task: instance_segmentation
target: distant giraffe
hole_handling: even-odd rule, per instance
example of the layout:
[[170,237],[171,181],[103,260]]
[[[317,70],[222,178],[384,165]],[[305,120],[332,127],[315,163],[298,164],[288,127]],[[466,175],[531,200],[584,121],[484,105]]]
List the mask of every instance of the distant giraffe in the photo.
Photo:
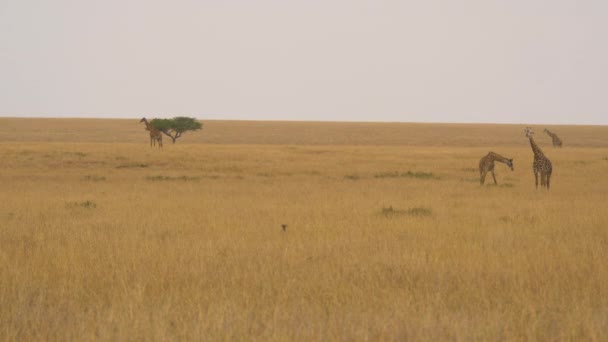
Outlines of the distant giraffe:
[[140,123],[144,122],[146,126],[146,130],[148,130],[150,134],[150,146],[153,147],[157,141],[159,145],[159,149],[163,147],[162,138],[162,134],[159,130],[149,123],[147,119],[145,117],[140,120]]
[[489,152],[488,154],[481,159],[479,164],[480,178],[480,184],[484,186],[485,179],[487,172],[491,172],[493,179],[495,184],[497,184],[496,178],[494,173],[495,161],[500,162],[506,164],[513,172],[513,159],[509,159],[501,156],[493,152]]
[[538,175],[540,172],[541,178],[541,187],[545,185],[548,191],[550,187],[550,180],[552,172],[552,164],[550,160],[546,157],[542,151],[535,142],[533,138],[534,131],[529,127],[527,127],[524,132],[525,132],[527,138],[529,138],[530,144],[534,154],[533,170],[535,177],[535,184],[538,189]]
[[552,138],[553,147],[556,147],[561,148],[563,144],[561,139],[554,133],[545,128],[544,131],[545,132]]

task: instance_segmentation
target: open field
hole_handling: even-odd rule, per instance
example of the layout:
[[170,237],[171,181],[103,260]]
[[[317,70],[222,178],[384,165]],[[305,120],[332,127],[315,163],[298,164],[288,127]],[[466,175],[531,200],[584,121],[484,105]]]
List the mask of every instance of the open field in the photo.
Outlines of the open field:
[[[564,149],[551,148],[551,139],[536,126],[536,140],[553,163],[552,190],[534,189],[531,148],[519,125],[376,124],[360,123],[206,122],[202,131],[186,135],[173,146],[166,138],[164,151],[149,148],[149,137],[138,120],[0,119],[0,340],[168,340],[179,339],[336,340],[498,339],[537,340],[574,339],[607,340],[608,327],[608,126],[549,126],[564,139]],[[504,164],[496,164],[498,185],[479,186],[478,160],[490,150],[514,159],[513,173]]]

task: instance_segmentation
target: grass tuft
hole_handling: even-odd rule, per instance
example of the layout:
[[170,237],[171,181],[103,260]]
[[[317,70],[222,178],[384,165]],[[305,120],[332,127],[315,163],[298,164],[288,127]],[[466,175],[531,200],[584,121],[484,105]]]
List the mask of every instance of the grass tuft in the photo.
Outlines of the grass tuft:
[[422,217],[423,216],[432,216],[432,211],[430,208],[422,207],[415,207],[407,209],[396,209],[391,206],[387,207],[382,207],[381,214],[388,217],[393,216],[405,215]]
[[166,176],[158,175],[156,176],[148,176],[144,179],[151,181],[196,181],[200,180],[200,177],[182,176],[174,177],[170,176]]
[[86,154],[88,153],[80,152],[63,152],[63,155],[68,156],[73,156],[77,157],[82,158],[88,155]]
[[146,168],[150,166],[148,164],[140,163],[124,163],[126,164],[121,164],[116,167],[116,168],[120,169],[125,168]]
[[105,181],[106,179],[106,177],[93,175],[87,175],[83,177],[82,180],[89,181],[97,182],[100,181]]
[[440,179],[439,177],[430,172],[411,172],[413,171],[401,172],[396,171],[394,172],[386,172],[375,174],[373,178],[407,178],[428,179]]
[[97,207],[97,205],[95,202],[88,200],[87,200],[83,202],[71,202],[66,204],[67,209],[68,208],[71,208],[80,207],[88,209],[92,209]]

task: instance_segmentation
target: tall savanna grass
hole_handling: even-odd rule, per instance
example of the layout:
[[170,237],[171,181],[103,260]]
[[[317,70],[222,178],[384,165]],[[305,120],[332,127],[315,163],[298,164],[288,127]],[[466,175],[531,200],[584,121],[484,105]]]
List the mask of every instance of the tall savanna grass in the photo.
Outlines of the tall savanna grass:
[[[551,140],[536,126],[537,142],[554,165],[551,191],[533,188],[532,151],[517,125],[453,125],[342,123],[206,122],[202,131],[185,136],[174,145],[167,141],[163,151],[149,148],[149,136],[138,120],[43,120],[3,118],[0,127],[0,340],[176,340],[180,339],[287,340],[562,340],[606,340],[608,333],[608,223],[608,131],[607,127],[575,126],[548,127],[564,138],[564,149],[551,148]],[[514,159],[515,171],[497,163],[498,187],[487,177],[485,186],[479,186],[478,160],[490,150]]]

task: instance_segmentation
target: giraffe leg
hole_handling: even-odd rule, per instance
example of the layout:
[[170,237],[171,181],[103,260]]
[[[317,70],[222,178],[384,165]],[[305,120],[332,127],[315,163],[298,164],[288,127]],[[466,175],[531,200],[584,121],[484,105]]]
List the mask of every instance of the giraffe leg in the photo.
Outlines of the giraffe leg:
[[484,185],[486,174],[486,172],[482,171],[480,177],[480,185]]
[[538,173],[536,172],[534,172],[535,178],[535,185],[537,189],[538,187]]
[[545,187],[547,186],[547,174],[541,173],[541,185]]
[[551,174],[547,174],[546,177],[546,187],[548,191],[550,188],[550,180]]
[[493,170],[491,171],[492,175],[495,185],[497,185],[497,182],[494,171]]

